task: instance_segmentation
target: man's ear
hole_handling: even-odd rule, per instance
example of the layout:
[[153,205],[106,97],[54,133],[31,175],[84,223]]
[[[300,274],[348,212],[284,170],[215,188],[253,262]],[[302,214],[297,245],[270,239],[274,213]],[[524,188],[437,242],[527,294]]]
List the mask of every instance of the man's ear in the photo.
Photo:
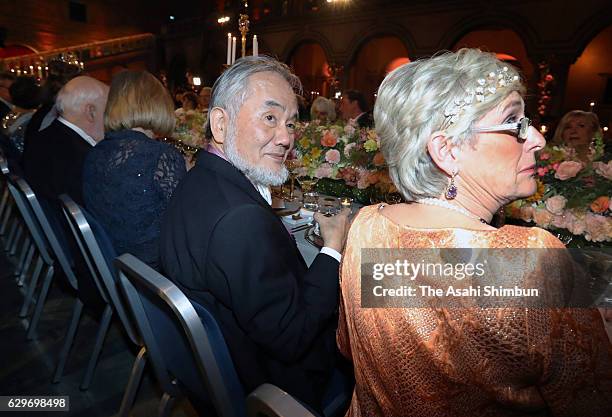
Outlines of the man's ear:
[[85,115],[88,122],[93,123],[95,122],[96,110],[96,106],[92,104],[86,104],[85,109]]
[[219,107],[215,107],[210,110],[209,115],[210,126],[214,142],[218,144],[223,144],[225,140],[229,123],[229,116],[227,112],[223,109]]
[[458,154],[458,147],[451,142],[444,131],[436,131],[431,134],[428,140],[427,145],[428,153],[436,165],[450,176],[458,172],[458,162],[457,158]]

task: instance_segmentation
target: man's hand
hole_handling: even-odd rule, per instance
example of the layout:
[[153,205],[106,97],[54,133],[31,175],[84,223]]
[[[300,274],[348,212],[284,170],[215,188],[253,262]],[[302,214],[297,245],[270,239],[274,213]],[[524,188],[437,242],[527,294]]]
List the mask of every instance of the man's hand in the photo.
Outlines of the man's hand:
[[342,253],[346,238],[349,226],[349,221],[348,219],[351,212],[350,208],[344,208],[338,215],[327,217],[320,213],[315,213],[314,218],[320,225],[320,232],[324,242],[324,246],[328,247],[335,250],[340,253]]

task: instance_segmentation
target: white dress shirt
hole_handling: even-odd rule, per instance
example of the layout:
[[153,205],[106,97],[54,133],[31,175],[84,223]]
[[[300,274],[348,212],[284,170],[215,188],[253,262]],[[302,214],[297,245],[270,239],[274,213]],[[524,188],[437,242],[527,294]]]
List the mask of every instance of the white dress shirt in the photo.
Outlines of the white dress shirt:
[[67,120],[60,116],[56,119],[74,131],[80,136],[88,143],[93,146],[96,146],[97,142],[93,138],[80,128]]
[[[253,184],[257,190],[271,207],[272,203],[272,200],[270,188],[268,186],[264,186],[260,184]],[[320,253],[328,255],[335,259],[339,262],[341,262],[341,254],[337,251],[331,248],[327,247],[321,247]]]

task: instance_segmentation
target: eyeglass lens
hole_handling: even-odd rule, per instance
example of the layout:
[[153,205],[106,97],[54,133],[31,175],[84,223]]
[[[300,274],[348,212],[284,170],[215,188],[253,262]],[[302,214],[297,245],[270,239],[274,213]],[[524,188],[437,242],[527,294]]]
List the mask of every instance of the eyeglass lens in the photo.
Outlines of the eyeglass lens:
[[518,128],[518,138],[523,140],[527,139],[529,128],[531,124],[531,120],[529,118],[525,117],[519,121]]

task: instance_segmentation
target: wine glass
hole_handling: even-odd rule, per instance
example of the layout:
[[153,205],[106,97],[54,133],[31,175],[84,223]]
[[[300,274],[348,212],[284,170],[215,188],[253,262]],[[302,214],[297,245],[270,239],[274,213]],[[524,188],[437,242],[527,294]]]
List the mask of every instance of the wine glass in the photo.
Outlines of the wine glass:
[[292,201],[294,200],[295,181],[297,177],[297,173],[298,169],[303,165],[300,160],[296,158],[295,158],[285,160],[285,165],[288,170],[290,179],[290,186],[289,195],[285,197],[287,200]]
[[316,191],[315,192],[315,187],[318,181],[318,178],[311,176],[305,176],[298,178],[298,180],[302,189],[302,202],[305,209],[313,211],[317,211],[318,207],[318,195]]

